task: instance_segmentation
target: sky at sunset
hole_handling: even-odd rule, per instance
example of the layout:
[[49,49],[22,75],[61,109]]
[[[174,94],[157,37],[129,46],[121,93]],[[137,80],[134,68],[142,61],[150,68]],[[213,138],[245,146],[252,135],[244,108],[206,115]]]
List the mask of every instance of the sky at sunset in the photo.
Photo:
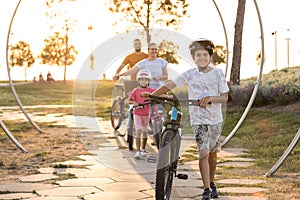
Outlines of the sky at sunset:
[[[300,65],[300,25],[299,23],[300,13],[297,6],[297,1],[291,0],[277,0],[271,1],[257,0],[262,19],[265,43],[265,52],[266,60],[263,73],[267,73],[271,70],[275,69],[275,53],[274,49],[275,43],[275,37],[271,33],[277,30],[277,41],[278,51],[277,56],[278,70],[287,66],[287,53],[288,51],[286,38],[290,38],[289,42],[290,66]],[[76,25],[70,35],[70,43],[75,45],[79,52],[77,59],[73,66],[68,67],[67,75],[67,79],[76,79],[78,73],[92,51],[97,48],[106,41],[116,37],[116,32],[124,33],[124,27],[112,27],[112,23],[116,20],[116,17],[110,13],[104,3],[108,0],[78,0],[74,2],[67,2],[65,6],[70,14],[76,16],[77,20]],[[45,18],[46,7],[44,1],[40,0],[22,0],[12,26],[12,34],[10,37],[10,44],[16,44],[19,40],[27,41],[30,45],[34,55],[38,55],[43,47],[43,41],[51,32]],[[209,38],[217,45],[221,45],[225,46],[225,37],[221,21],[212,0],[189,0],[190,7],[188,11],[190,15],[183,23],[178,33],[182,34],[191,39],[202,38]],[[260,30],[257,16],[253,1],[247,1],[245,19],[243,38],[241,74],[241,79],[258,75],[259,67],[256,62],[256,55],[260,49]],[[0,0],[0,22],[1,26],[0,33],[0,80],[7,80],[6,55],[5,55],[8,27],[14,10],[19,0]],[[232,49],[234,36],[234,27],[237,4],[237,0],[215,0],[223,17],[226,28],[229,45],[229,53],[232,53]],[[37,62],[35,65],[27,70],[27,80],[30,80],[41,72],[45,74],[50,70],[55,78],[63,79],[63,67],[59,68],[55,66],[50,67],[42,66]],[[101,56],[96,54],[95,63],[95,67],[101,67],[109,79],[128,51],[121,51],[117,44],[112,49],[121,55],[112,60],[109,66],[101,66],[96,60]],[[24,72],[16,66],[11,70],[12,80],[24,80]],[[132,41],[129,36],[128,39],[129,50],[131,51]],[[93,31],[87,29],[89,25],[93,25]],[[142,40],[144,48],[146,46],[146,41]],[[231,64],[231,60],[229,60],[229,68]],[[126,36],[122,39],[126,40]]]

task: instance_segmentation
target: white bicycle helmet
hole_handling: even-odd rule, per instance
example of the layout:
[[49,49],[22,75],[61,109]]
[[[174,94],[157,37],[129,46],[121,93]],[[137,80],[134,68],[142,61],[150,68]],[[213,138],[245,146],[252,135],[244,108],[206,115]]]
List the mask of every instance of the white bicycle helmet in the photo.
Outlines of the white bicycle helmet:
[[143,69],[138,72],[136,77],[137,81],[141,78],[145,78],[149,79],[150,82],[151,78],[151,72],[149,70]]

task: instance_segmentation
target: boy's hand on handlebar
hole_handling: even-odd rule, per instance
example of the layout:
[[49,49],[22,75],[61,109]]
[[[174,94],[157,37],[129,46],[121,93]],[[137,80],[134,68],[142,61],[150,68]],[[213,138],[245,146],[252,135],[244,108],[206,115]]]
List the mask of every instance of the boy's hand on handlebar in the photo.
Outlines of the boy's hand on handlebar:
[[203,108],[206,108],[207,104],[211,104],[212,100],[212,97],[211,96],[207,96],[199,100],[199,106]]

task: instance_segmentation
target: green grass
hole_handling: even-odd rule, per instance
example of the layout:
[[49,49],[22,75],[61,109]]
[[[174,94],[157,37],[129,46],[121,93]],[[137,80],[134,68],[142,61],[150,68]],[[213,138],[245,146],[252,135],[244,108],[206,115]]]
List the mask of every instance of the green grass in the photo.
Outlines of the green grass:
[[[243,124],[236,134],[228,144],[227,147],[241,147],[249,149],[250,157],[257,159],[258,166],[267,169],[271,168],[281,156],[292,140],[299,129],[299,116],[291,113],[279,111],[273,111],[267,108],[252,108]],[[296,172],[300,170],[300,153],[299,155],[300,148],[298,144],[294,149],[281,168],[285,171]],[[225,136],[231,131],[241,116],[241,110],[228,109],[223,131]]]

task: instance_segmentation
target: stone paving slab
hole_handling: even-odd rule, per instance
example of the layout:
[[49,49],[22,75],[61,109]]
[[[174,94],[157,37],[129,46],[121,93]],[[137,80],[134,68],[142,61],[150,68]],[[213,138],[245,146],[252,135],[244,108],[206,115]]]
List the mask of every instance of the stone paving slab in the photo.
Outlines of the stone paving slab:
[[[172,187],[171,196],[171,200],[176,199],[192,199],[197,198],[195,199],[200,199],[201,196],[203,191],[202,190],[202,189],[194,187],[193,188],[187,187]],[[155,189],[151,189],[153,190],[148,190],[142,191],[147,194],[152,197],[148,199],[154,200],[155,198]]]
[[24,176],[17,178],[23,182],[40,182],[44,181],[58,178],[59,177],[53,174],[34,174],[32,175]]
[[45,197],[38,197],[30,198],[30,200],[77,200],[80,198],[76,197],[54,197],[49,196]]
[[236,168],[241,167],[250,167],[254,165],[254,163],[252,162],[225,162],[223,163],[218,163],[217,166],[218,167],[224,166]]
[[38,171],[43,174],[69,174],[86,173],[87,171],[91,171],[90,169],[82,168],[52,168],[48,167],[50,168],[39,168]]
[[96,159],[95,161],[89,160],[91,161],[81,160],[68,160],[70,161],[60,162],[53,163],[53,165],[61,165],[59,164],[66,165],[73,165],[84,166],[97,164],[97,163]]
[[191,179],[190,178],[186,180],[178,179],[174,179],[173,183],[173,187],[202,187],[203,185],[202,180],[199,180]]
[[109,177],[114,180],[118,182],[143,182],[147,180],[147,182],[151,182],[150,183],[155,181],[155,173],[153,172],[148,172],[150,173],[140,174],[135,174],[121,173],[120,175],[116,176],[114,176],[110,174]]
[[95,187],[60,187],[56,188],[43,190],[38,190],[36,191],[39,195],[44,196],[63,197],[73,197],[85,195],[93,193],[102,192],[101,190]]
[[14,183],[8,182],[10,183],[1,183],[0,187],[0,191],[5,192],[5,191],[16,192],[31,192],[35,190],[48,189],[55,188],[59,186],[51,184],[35,183]]
[[0,199],[3,200],[21,199],[25,199],[30,198],[37,196],[36,194],[30,193],[12,193],[8,194],[0,194]]
[[234,184],[241,185],[239,184],[246,185],[254,185],[264,183],[268,181],[263,180],[247,179],[223,179],[221,180],[216,181],[216,183],[227,184]]
[[224,148],[218,153],[218,157],[220,158],[225,157],[235,157],[247,154],[247,152],[246,154],[247,150],[242,148]]
[[253,162],[256,160],[251,158],[236,157],[222,157],[221,160],[222,158],[222,162],[234,161],[247,162]]
[[266,200],[268,199],[263,197],[247,196],[221,196],[217,199],[215,200]]
[[149,199],[149,195],[139,192],[131,191],[127,191],[129,192],[109,192],[93,194],[85,195],[84,198],[86,200],[136,200],[145,199]]
[[60,181],[55,182],[57,183],[61,186],[75,186],[73,187],[80,186],[95,186],[99,188],[101,186],[105,184],[110,184],[115,182],[115,181],[109,178],[74,178],[76,179],[71,179]]
[[117,182],[110,184],[103,185],[100,187],[99,187],[102,191],[107,192],[121,192],[128,191],[128,190],[132,192],[135,191],[142,191],[146,190],[153,189],[153,185],[149,183],[144,180],[143,182]]
[[253,187],[221,187],[223,188],[218,188],[219,192],[223,193],[227,193],[242,194],[250,194],[259,193],[267,191],[267,190],[263,188]]

